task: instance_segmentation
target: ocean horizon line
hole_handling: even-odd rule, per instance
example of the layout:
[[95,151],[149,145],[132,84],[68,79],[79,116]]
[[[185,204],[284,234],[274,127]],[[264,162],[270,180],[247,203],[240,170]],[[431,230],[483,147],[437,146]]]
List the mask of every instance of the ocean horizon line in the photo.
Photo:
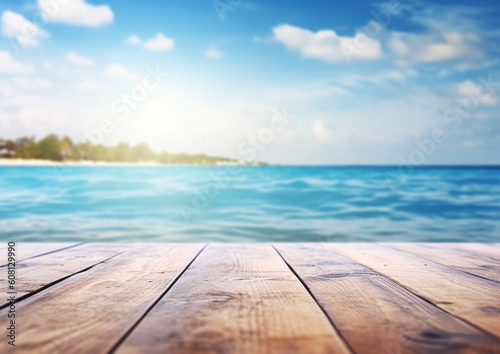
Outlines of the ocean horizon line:
[[392,168],[405,168],[410,169],[433,168],[467,168],[471,167],[484,168],[500,168],[500,164],[481,164],[477,163],[465,164],[430,164],[414,165],[392,164],[333,164],[285,164],[266,162],[267,165],[238,164],[232,165],[226,164],[216,165],[181,163],[160,163],[153,161],[131,162],[116,162],[94,161],[57,161],[37,159],[0,159],[0,167],[39,167],[62,166],[66,165],[73,167],[221,167],[221,168],[230,166],[251,167],[267,168],[272,167],[339,167],[369,167]]

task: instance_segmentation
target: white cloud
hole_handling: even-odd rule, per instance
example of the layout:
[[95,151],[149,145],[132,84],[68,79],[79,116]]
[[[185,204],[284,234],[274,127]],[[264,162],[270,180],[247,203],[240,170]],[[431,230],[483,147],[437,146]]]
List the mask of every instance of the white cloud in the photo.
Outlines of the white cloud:
[[40,0],[38,0],[38,5],[41,11],[45,13],[48,22],[53,22],[64,23],[72,25],[76,25],[94,27],[103,25],[112,22],[114,15],[110,7],[106,5],[97,5],[89,4],[84,0],[66,0],[63,2]]
[[456,88],[457,93],[462,97],[460,98],[466,98],[461,100],[467,105],[467,98],[472,98],[476,97],[482,103],[488,105],[495,105],[496,103],[495,99],[492,96],[485,88],[477,85],[473,82],[469,80],[464,81],[464,82],[457,85]]
[[312,128],[311,128],[313,133],[318,140],[323,142],[328,141],[329,135],[328,129],[327,129],[325,125],[325,121],[321,120],[315,120],[313,123]]
[[389,47],[397,57],[403,59],[407,62],[419,62],[424,63],[441,62],[459,59],[465,59],[476,60],[482,58],[483,54],[478,45],[480,38],[476,35],[472,33],[451,32],[439,33],[428,33],[422,35],[396,32],[392,34],[388,43]]
[[157,33],[156,37],[149,39],[144,42],[140,39],[140,37],[134,34],[128,37],[124,42],[131,45],[142,45],[145,50],[154,51],[167,51],[173,49],[175,42],[172,38],[165,37],[162,33]]
[[129,78],[133,76],[132,72],[130,70],[123,66],[119,64],[115,63],[110,63],[107,67],[105,72],[107,76],[115,78]]
[[90,80],[84,80],[77,85],[77,89],[80,91],[98,91],[103,89],[101,85],[97,82]]
[[380,42],[365,35],[359,32],[353,37],[344,37],[331,30],[322,30],[315,32],[286,24],[273,28],[274,38],[283,44],[288,48],[299,52],[303,58],[312,59],[310,58],[331,62],[350,61],[350,59],[375,59],[382,56]]
[[41,29],[36,25],[26,19],[21,15],[11,11],[6,11],[2,14],[1,21],[1,25],[2,35],[9,38],[15,38],[21,46],[26,47],[38,45],[38,39],[48,37],[49,33]]
[[464,147],[471,149],[479,147],[484,145],[484,142],[478,139],[475,140],[465,141],[463,144]]
[[17,77],[12,81],[20,88],[24,90],[43,90],[52,88],[53,86],[51,82],[47,80],[38,78]]
[[137,44],[141,44],[142,42],[140,38],[136,35],[131,35],[131,36],[127,38],[126,43],[134,45]]
[[0,51],[0,73],[15,74],[25,74],[30,73],[34,71],[34,67],[30,64],[23,63],[16,60],[9,53],[4,51]]
[[[89,102],[85,102],[71,103],[66,100],[62,100],[59,98],[62,92],[58,91],[58,95],[53,94],[47,94],[38,89],[33,89],[27,90],[18,85],[19,81],[15,80],[0,80],[0,95],[6,95],[0,101],[0,128],[3,124],[8,130],[10,136],[22,136],[27,134],[39,136],[43,136],[49,133],[54,133],[67,135],[83,121],[91,115]],[[67,90],[65,86],[61,86],[60,89],[65,91]]]
[[269,92],[270,97],[273,101],[304,102],[308,102],[328,98],[332,101],[338,99],[343,100],[348,93],[345,89],[327,82],[315,82],[304,85],[296,85],[273,90]]
[[409,77],[418,75],[416,71],[412,69],[407,69],[403,70],[394,70],[373,74],[366,75],[354,74],[348,74],[336,77],[335,80],[343,85],[348,86],[356,86],[362,83],[375,84],[379,85],[388,82],[403,82]]
[[478,19],[481,19],[489,11],[489,7],[472,6],[457,4],[442,4],[419,1],[409,5],[408,18],[411,21],[437,32],[446,32],[452,29],[462,31],[478,30]]
[[156,51],[166,51],[171,50],[174,46],[174,40],[170,38],[166,37],[161,33],[158,33],[155,38],[150,39],[145,42],[143,46],[145,50]]
[[470,70],[478,70],[487,68],[495,65],[499,63],[499,59],[494,59],[490,60],[487,60],[483,62],[475,64],[473,63],[460,63],[455,66],[456,70],[462,73],[467,71]]
[[355,137],[351,132],[345,131],[341,131],[336,127],[330,123],[323,119],[317,119],[313,121],[311,128],[312,133],[318,142],[322,143],[341,144],[354,137]]
[[224,53],[216,48],[214,47],[209,47],[204,53],[205,57],[212,59],[219,59],[224,57]]
[[52,63],[46,60],[44,60],[43,62],[42,60],[42,65],[45,70],[52,73],[56,71],[56,69]]
[[78,67],[92,67],[95,65],[95,61],[89,58],[87,58],[78,54],[74,52],[68,52],[65,56],[66,60],[71,64]]

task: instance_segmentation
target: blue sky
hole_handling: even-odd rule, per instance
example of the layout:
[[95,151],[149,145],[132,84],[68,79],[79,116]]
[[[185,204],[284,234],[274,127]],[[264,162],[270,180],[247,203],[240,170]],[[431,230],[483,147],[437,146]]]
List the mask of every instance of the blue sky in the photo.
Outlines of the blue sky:
[[[499,26],[500,6],[494,1],[401,1],[383,2],[359,1],[241,1],[237,0],[201,1],[16,0],[0,1],[0,136],[9,138],[25,135],[43,136],[51,131],[80,141],[89,138],[105,144],[147,141],[154,149],[174,152],[205,153],[243,159],[253,136],[264,136],[276,112],[290,111],[295,117],[291,123],[256,147],[256,159],[281,164],[500,164],[500,116]],[[116,108],[125,104],[122,98],[140,89],[144,79],[153,68],[169,73],[167,77],[129,109],[126,117],[120,120]],[[101,131],[102,120],[112,121],[112,129]]]

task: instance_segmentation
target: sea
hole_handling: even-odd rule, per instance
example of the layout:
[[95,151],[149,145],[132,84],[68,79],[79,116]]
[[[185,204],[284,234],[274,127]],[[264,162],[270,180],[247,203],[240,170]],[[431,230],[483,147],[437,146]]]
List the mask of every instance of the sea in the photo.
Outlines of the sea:
[[280,166],[245,167],[225,166],[210,167],[190,166],[84,166],[61,165],[57,166],[0,166],[0,237],[1,241],[62,242],[359,242],[500,242],[500,167],[468,167],[459,166],[404,168],[396,166]]

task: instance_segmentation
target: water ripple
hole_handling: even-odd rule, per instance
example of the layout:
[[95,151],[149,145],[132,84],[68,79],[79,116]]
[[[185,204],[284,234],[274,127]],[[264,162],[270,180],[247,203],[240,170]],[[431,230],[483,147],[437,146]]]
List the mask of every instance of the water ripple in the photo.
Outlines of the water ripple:
[[61,181],[53,167],[0,167],[0,226],[2,240],[35,241],[231,241],[285,241],[289,242],[364,241],[449,241],[500,242],[500,168],[417,168],[400,185],[389,185],[387,176],[398,174],[398,169],[389,167],[247,167],[228,180],[228,172],[225,167],[75,167],[68,170]]

